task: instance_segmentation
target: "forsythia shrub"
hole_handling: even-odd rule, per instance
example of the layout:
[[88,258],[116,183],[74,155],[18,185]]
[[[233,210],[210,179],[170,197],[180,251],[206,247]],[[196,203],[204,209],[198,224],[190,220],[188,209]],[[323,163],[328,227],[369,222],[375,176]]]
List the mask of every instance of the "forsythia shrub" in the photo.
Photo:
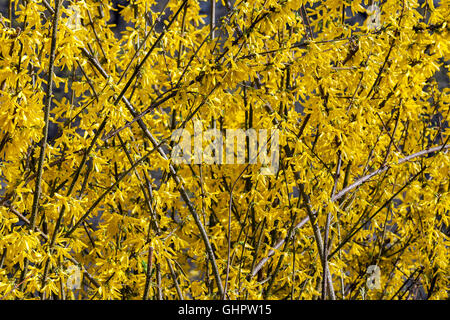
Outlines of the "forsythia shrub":
[[[434,6],[433,1],[391,0],[377,2],[341,0],[304,1],[283,0],[221,1],[226,13],[220,18],[202,13],[200,0],[130,0],[128,5],[116,8],[111,0],[9,0],[9,15],[0,18],[0,299],[447,299],[449,290],[448,248],[449,244],[449,88],[439,87],[435,75],[449,58],[448,29],[449,1]],[[219,163],[224,144],[199,163],[192,161],[198,149],[206,149],[213,139],[206,136],[207,129],[216,129],[216,140],[229,129],[267,130],[266,153],[275,152],[279,165],[268,175],[264,162],[249,163],[250,137],[246,140],[244,164]],[[203,130],[203,140],[183,162],[173,160],[178,141],[172,134],[180,128],[194,136],[188,146],[195,146],[195,128]],[[110,17],[115,9],[126,22],[126,29],[117,33]],[[364,25],[348,22],[358,13],[368,14]],[[210,0],[212,10],[220,5]],[[274,142],[278,132],[279,151]]]

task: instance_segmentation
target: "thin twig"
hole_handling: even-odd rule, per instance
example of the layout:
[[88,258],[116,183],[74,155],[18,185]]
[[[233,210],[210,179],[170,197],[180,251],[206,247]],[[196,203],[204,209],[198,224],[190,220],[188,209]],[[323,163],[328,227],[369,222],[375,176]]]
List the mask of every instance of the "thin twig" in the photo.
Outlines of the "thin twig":
[[146,275],[146,279],[143,297],[143,300],[148,300],[148,297],[151,279],[152,262],[153,252],[154,248],[151,246],[149,246],[148,254],[147,269]]
[[49,66],[47,82],[46,103],[44,109],[44,123],[42,143],[38,162],[38,167],[32,209],[30,220],[31,224],[31,230],[34,230],[36,218],[39,206],[39,200],[41,192],[41,187],[43,167],[45,158],[46,147],[48,138],[49,120],[49,116],[51,107],[53,84],[53,78],[55,57],[57,36],[57,28],[59,17],[59,10],[62,0],[57,0],[53,22],[52,31],[51,47],[50,49]]
[[[376,170],[369,174],[362,177],[356,181],[352,184],[343,189],[331,198],[333,202],[341,198],[346,194],[355,188],[370,180],[375,176],[386,171],[392,167],[392,165],[386,165]],[[406,162],[413,160],[415,158],[421,157],[430,153],[443,151],[450,148],[450,145],[442,145],[417,152],[399,160],[397,164],[399,165]]]

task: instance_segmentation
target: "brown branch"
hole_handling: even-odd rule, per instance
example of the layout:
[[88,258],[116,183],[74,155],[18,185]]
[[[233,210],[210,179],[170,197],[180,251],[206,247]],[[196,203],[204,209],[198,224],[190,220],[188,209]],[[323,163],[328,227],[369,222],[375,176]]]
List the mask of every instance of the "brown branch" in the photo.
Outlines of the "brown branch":
[[154,248],[151,246],[149,246],[148,254],[147,269],[146,275],[146,279],[143,297],[143,300],[148,300],[148,296],[150,285],[151,280],[151,276],[152,272],[151,273],[152,265],[152,260]]
[[327,262],[324,258],[324,253],[323,255],[325,249],[319,227],[317,223],[317,218],[316,213],[312,209],[310,205],[309,199],[305,192],[303,184],[299,184],[299,191],[304,203],[311,225],[313,229],[315,240],[319,253],[320,258],[324,272],[322,281],[326,281],[329,293],[330,299],[335,301],[335,295],[332,281],[331,274],[327,266]]
[[[336,194],[331,199],[333,202],[341,198],[346,194],[357,187],[368,181],[375,176],[386,171],[392,167],[392,165],[386,165],[376,170],[369,174],[362,177]],[[435,147],[412,154],[406,157],[399,160],[398,163],[399,165],[406,162],[413,160],[415,158],[421,157],[430,153],[437,152],[450,148],[450,145],[443,145]]]

